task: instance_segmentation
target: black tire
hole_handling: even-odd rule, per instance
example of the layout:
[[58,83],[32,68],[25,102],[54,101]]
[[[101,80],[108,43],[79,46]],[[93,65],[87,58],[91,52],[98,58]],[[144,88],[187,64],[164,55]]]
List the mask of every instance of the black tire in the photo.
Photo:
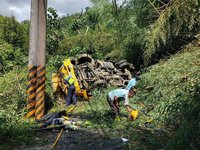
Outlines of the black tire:
[[72,58],[70,59],[72,64],[75,65],[77,64],[76,59],[74,58]]
[[77,58],[78,64],[82,64],[87,62],[91,63],[89,62],[92,62],[92,57],[90,55],[86,54],[81,54],[80,56],[79,54],[78,60]]
[[125,62],[119,65],[120,70],[121,69],[126,69],[124,68],[129,69],[130,68],[130,64],[126,62]]
[[119,61],[116,63],[116,66],[119,66],[123,63],[128,61],[124,59]]

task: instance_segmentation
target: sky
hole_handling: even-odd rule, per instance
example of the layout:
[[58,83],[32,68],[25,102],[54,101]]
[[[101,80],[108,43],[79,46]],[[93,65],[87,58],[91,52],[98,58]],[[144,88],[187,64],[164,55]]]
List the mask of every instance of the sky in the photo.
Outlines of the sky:
[[[24,20],[30,20],[30,16],[31,0],[0,0],[0,15],[5,16],[15,16],[16,19],[20,22]],[[81,12],[81,9],[85,10],[85,7],[90,6],[91,6],[91,4],[89,0],[48,0],[47,5],[48,3],[48,7],[52,7],[56,9],[57,10],[57,14],[61,17],[61,16],[78,12]]]

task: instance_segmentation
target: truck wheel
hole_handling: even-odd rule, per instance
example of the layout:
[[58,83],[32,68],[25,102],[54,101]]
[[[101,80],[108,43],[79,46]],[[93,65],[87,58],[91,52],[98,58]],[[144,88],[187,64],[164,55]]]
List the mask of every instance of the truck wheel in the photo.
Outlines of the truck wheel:
[[89,62],[92,62],[92,57],[88,54],[81,54],[80,56],[79,54],[78,60],[77,58],[78,64],[82,64],[87,62],[91,63]]

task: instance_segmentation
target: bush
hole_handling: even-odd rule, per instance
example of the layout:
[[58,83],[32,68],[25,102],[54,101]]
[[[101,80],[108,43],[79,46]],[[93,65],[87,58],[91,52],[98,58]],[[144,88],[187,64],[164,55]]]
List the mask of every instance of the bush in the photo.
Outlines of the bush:
[[[5,149],[5,147],[11,149],[13,145],[14,146],[15,146],[31,141],[31,135],[33,131],[31,127],[34,125],[24,118],[25,113],[26,95],[26,72],[24,68],[17,68],[16,66],[15,70],[17,71],[12,71],[4,75],[4,76],[0,77],[0,86],[1,84],[0,91],[1,95],[0,96],[0,134],[0,143]],[[0,149],[2,148],[1,146]]]
[[0,59],[0,72],[3,73],[8,70],[12,68],[14,64],[13,65],[13,61],[12,61],[14,58],[13,52],[14,52],[12,45],[9,44],[4,41],[0,40],[0,54],[1,52]]
[[0,54],[1,52],[0,59],[0,72],[1,74],[13,69],[16,66],[25,66],[23,65],[27,64],[27,56],[25,56],[20,48],[19,48],[15,50],[12,45],[9,44],[4,41],[0,40]]

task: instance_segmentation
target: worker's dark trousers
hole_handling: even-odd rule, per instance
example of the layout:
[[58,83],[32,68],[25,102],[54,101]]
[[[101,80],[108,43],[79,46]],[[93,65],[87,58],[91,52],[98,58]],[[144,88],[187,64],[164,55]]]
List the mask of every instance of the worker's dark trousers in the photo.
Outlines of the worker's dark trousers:
[[67,105],[74,104],[75,105],[77,101],[76,94],[76,89],[74,85],[70,85],[68,91],[68,93],[66,99]]
[[119,109],[113,102],[110,98],[111,97],[107,96],[107,100],[113,113],[114,113],[113,116],[114,117],[119,114]]

